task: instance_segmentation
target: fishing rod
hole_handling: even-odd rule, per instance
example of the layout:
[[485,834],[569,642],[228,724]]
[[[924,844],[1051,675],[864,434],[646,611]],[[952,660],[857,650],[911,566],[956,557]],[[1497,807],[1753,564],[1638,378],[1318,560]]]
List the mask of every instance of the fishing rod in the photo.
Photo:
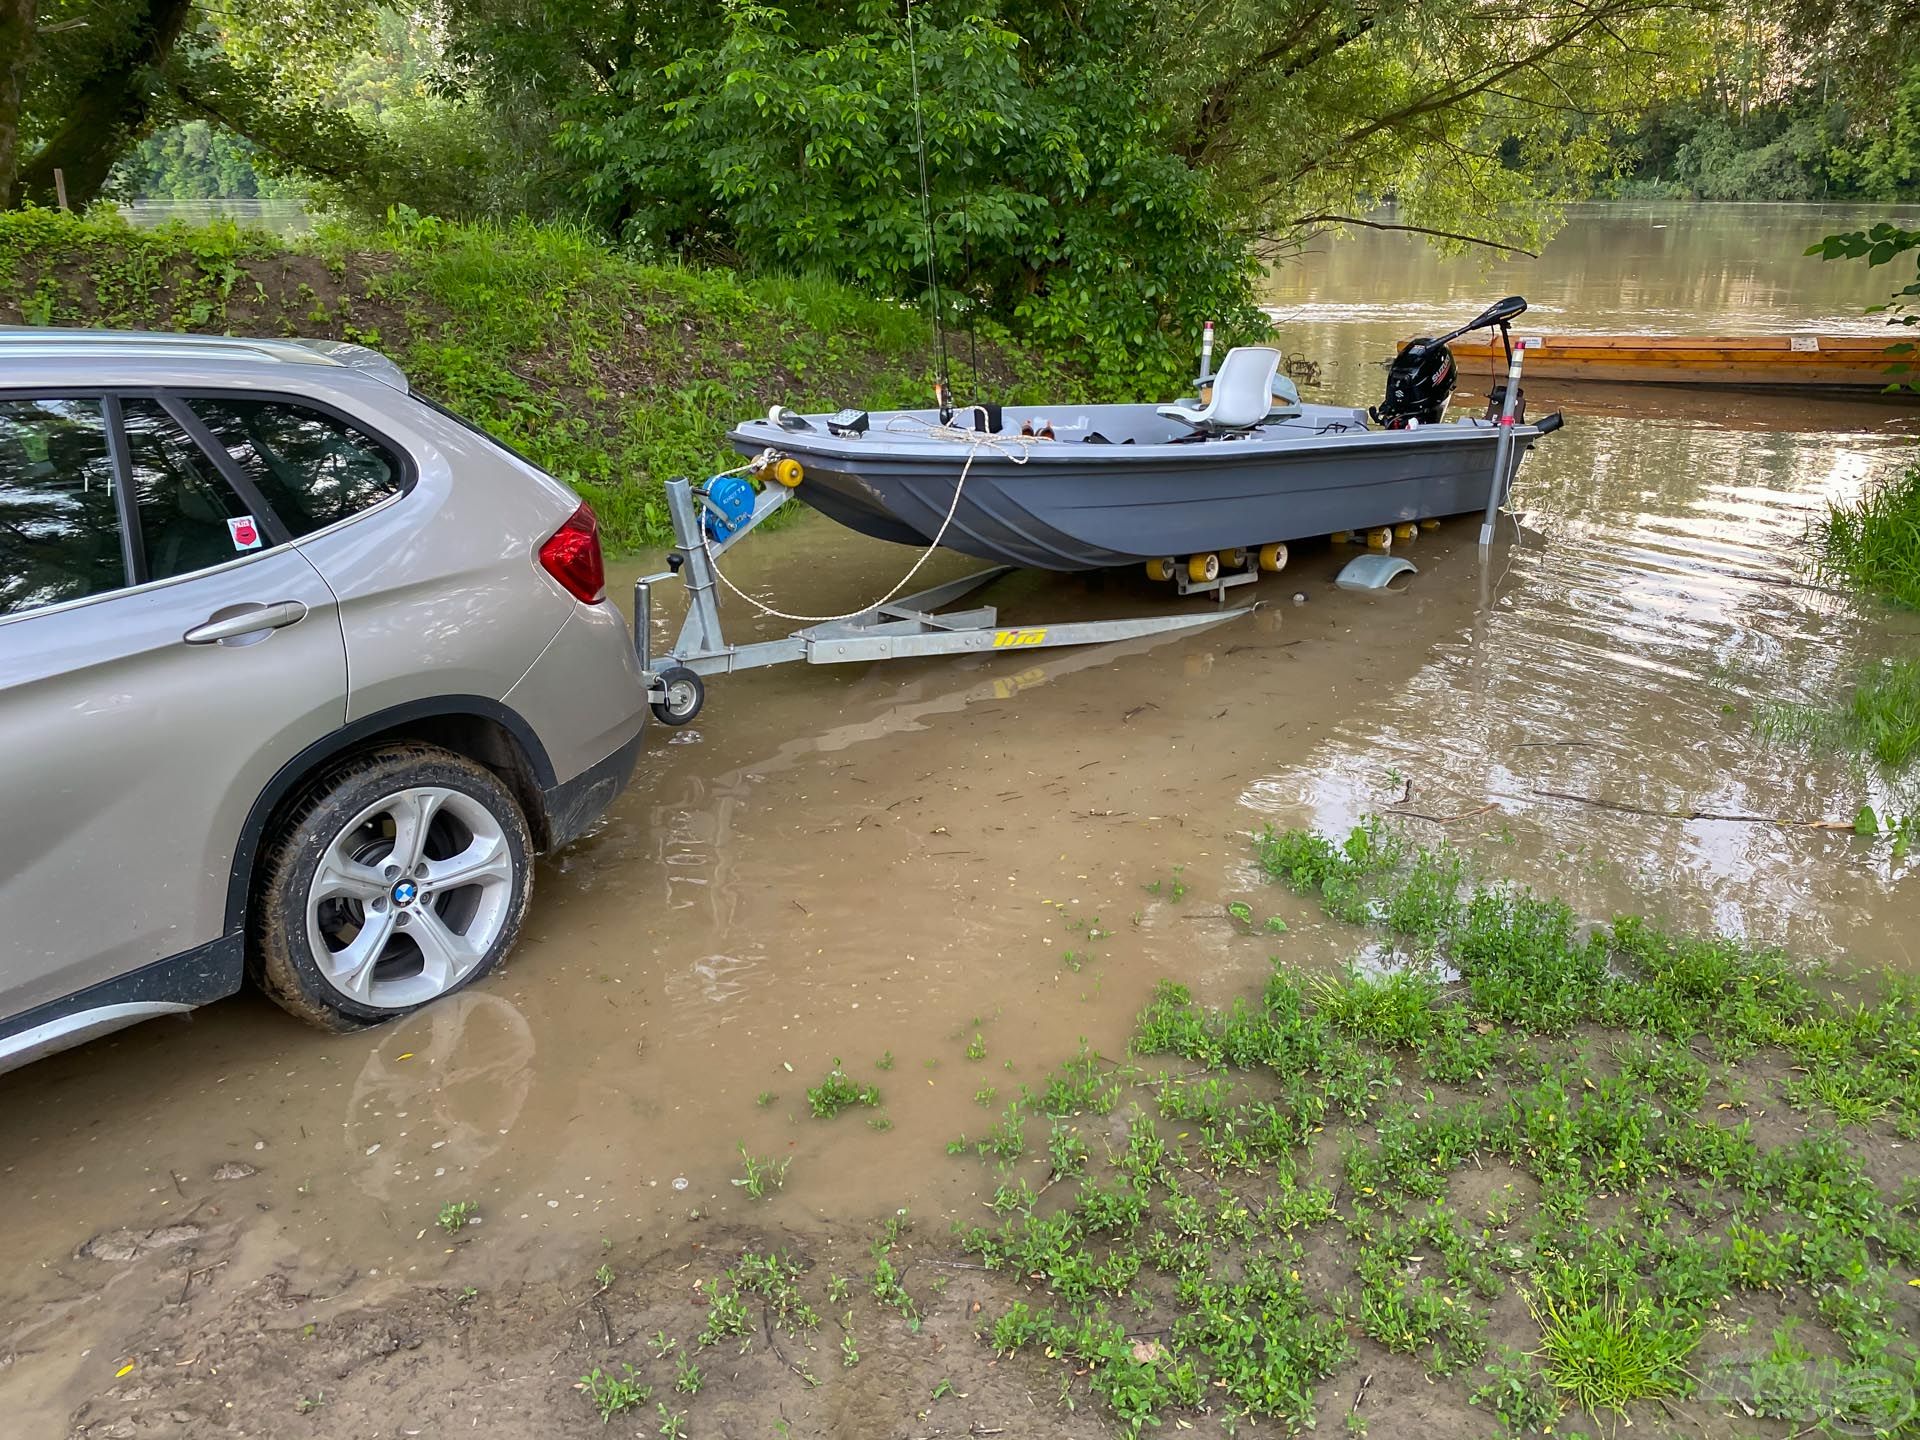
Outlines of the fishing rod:
[[938,369],[934,395],[940,423],[946,425],[953,417],[947,341],[937,275],[936,254],[936,235],[932,211],[925,136],[919,82],[919,72],[912,0],[905,0],[906,30],[909,43],[912,103],[915,126],[921,205],[927,248],[927,279],[938,346]]

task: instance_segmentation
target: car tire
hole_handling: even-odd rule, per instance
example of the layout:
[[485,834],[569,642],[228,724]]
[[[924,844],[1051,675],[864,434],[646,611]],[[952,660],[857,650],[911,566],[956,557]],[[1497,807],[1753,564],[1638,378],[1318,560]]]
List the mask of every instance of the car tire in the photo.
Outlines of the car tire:
[[513,794],[491,770],[452,752],[424,744],[396,744],[365,753],[324,773],[306,790],[268,842],[249,916],[249,965],[258,986],[283,1009],[323,1029],[352,1030],[405,1014],[483,977],[512,948],[522,926],[532,888],[533,847],[526,820]]

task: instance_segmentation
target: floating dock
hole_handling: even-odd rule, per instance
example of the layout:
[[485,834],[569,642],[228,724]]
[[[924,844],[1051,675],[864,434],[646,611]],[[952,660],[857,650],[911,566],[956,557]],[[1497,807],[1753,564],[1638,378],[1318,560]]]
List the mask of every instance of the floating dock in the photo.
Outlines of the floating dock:
[[[1920,381],[1920,331],[1892,337],[1812,335],[1720,336],[1617,335],[1515,335],[1526,347],[1526,378],[1749,388],[1873,392],[1905,380]],[[1474,337],[1452,342],[1463,382],[1506,368],[1496,339]],[[1912,354],[1895,353],[1903,339],[1916,347]],[[1904,364],[1913,367],[1903,373],[1894,368]]]

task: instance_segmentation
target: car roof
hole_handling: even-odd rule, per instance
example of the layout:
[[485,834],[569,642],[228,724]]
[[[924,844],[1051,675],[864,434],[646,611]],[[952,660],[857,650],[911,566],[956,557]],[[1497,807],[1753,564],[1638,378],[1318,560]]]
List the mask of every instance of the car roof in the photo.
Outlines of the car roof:
[[365,346],[326,339],[256,338],[217,335],[19,326],[0,326],[0,365],[36,361],[94,360],[103,362],[152,361],[174,367],[199,361],[252,363],[268,372],[279,366],[294,365],[342,368],[378,381],[404,394],[410,391],[406,375],[393,360]]

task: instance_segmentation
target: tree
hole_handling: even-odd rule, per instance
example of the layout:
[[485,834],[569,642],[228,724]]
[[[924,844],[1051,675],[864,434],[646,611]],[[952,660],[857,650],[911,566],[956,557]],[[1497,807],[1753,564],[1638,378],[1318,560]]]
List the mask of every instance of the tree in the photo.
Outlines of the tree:
[[[1139,379],[1159,389],[1182,372],[1202,317],[1257,324],[1249,306],[1256,255],[1317,226],[1388,223],[1459,243],[1532,244],[1544,235],[1557,200],[1582,193],[1611,156],[1594,118],[1634,111],[1682,70],[1665,38],[1687,15],[1667,0],[1455,0],[1444,6],[1397,0],[953,0],[790,0],[782,6],[746,0],[445,0],[450,61],[459,81],[494,110],[552,115],[556,148],[595,221],[627,241],[754,265],[817,267],[907,296],[936,285],[1108,366],[1140,364]],[[924,133],[933,235],[920,208],[917,158]],[[1384,223],[1368,213],[1391,198],[1402,213]]]
[[0,210],[12,207],[17,178],[22,112],[29,60],[32,52],[37,15],[37,0],[0,0]]
[[370,35],[374,0],[234,0],[216,10],[204,0],[42,0],[0,0],[0,199],[0,204],[52,203],[59,173],[71,204],[83,207],[102,192],[116,163],[159,124],[201,117],[253,142],[271,162],[308,173],[340,176],[374,171],[380,158],[370,137],[317,92],[316,81]]

